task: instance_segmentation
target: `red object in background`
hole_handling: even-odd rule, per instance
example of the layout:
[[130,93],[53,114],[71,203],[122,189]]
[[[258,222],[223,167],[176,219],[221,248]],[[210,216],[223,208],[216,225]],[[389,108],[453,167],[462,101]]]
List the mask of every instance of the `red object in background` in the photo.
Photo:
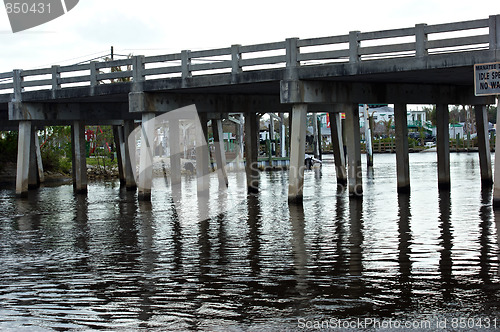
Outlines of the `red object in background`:
[[95,140],[95,135],[94,131],[93,131],[89,129],[85,131],[85,137],[86,141],[90,141]]

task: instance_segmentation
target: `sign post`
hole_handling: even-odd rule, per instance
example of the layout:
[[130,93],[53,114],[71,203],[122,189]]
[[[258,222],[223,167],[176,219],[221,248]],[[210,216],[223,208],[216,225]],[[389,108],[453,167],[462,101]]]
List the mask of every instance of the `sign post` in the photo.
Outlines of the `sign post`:
[[[474,77],[475,95],[478,96],[497,95],[497,130],[500,123],[500,62],[479,64],[474,65]],[[493,196],[493,206],[495,209],[500,208],[500,148],[497,154],[495,152],[495,170],[494,174],[495,176]],[[500,136],[497,131],[495,142],[495,149],[500,146]]]

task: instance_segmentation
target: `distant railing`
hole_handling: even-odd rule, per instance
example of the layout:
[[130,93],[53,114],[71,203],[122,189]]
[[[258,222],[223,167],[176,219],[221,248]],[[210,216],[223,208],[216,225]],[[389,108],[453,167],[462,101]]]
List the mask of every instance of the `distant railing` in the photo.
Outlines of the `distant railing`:
[[[16,70],[6,73],[0,73],[0,92],[7,93],[17,91],[49,89],[56,90],[76,86],[94,86],[118,80],[129,80],[136,82],[151,79],[175,77],[185,79],[198,75],[221,73],[230,73],[236,75],[245,71],[282,68],[292,69],[302,66],[308,66],[329,63],[358,63],[369,60],[402,57],[423,57],[427,55],[484,49],[498,49],[497,41],[500,39],[497,35],[500,24],[500,15],[495,15],[485,19],[435,25],[417,24],[415,27],[371,32],[352,31],[347,35],[306,39],[292,38],[279,42],[243,46],[235,45],[225,48],[197,51],[183,51],[177,54],[150,56],[135,56],[129,59],[64,66],[53,66],[49,68],[29,70]],[[124,66],[128,70],[111,71]]]

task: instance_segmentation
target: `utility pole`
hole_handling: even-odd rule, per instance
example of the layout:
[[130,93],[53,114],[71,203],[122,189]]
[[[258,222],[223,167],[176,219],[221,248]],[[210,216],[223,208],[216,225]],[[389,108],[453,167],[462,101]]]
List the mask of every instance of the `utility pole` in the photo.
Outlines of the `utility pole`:
[[110,52],[111,56],[111,61],[115,60],[114,59],[114,48],[115,47],[111,46],[111,54]]

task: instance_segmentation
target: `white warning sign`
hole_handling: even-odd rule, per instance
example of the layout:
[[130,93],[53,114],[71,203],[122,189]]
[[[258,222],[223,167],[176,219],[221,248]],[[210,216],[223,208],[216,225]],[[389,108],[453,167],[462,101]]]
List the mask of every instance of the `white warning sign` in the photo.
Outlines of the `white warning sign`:
[[475,94],[476,96],[493,95],[500,95],[500,62],[495,63],[478,64],[474,65],[474,75]]

